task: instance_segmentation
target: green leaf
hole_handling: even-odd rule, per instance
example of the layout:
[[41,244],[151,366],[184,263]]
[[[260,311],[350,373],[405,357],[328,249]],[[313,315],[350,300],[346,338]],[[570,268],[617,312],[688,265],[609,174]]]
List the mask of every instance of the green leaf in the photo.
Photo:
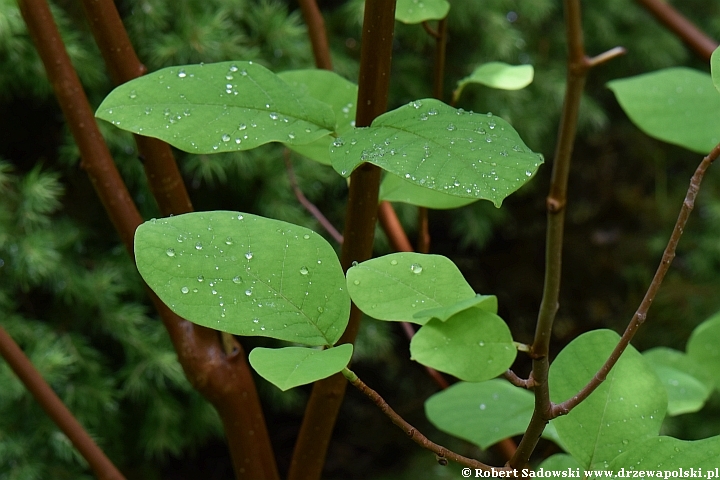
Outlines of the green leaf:
[[225,62],[221,63],[166,68],[123,84],[111,92],[97,110],[96,116],[112,123],[122,129],[163,140],[180,149],[193,153],[211,153],[252,149],[263,144],[276,141],[294,145],[307,144],[332,132],[336,122],[332,109],[329,105],[299,92],[266,68],[251,62]]
[[[571,472],[573,473],[580,472],[579,478],[585,478],[582,465],[573,457],[567,454],[556,454],[547,458],[540,464],[536,470],[536,472],[545,471],[550,471],[554,472],[558,471]],[[543,475],[537,475],[541,477]]]
[[670,475],[679,469],[692,469],[696,473],[700,468],[702,473],[701,478],[705,478],[706,473],[714,472],[717,479],[717,468],[720,463],[720,436],[694,441],[687,441],[665,436],[647,439],[637,444],[611,462],[610,468],[616,472],[621,469],[639,471],[671,471]]
[[478,294],[474,297],[465,299],[445,307],[439,307],[420,311],[415,313],[413,317],[419,319],[425,319],[436,318],[442,321],[445,321],[457,313],[474,307],[482,309],[494,314],[497,314],[498,305],[496,296],[492,295],[482,295]]
[[720,48],[717,48],[713,53],[711,57],[711,74],[713,82],[715,86],[716,90],[720,91]]
[[403,179],[393,174],[389,173],[384,176],[380,186],[379,199],[381,201],[400,202],[423,207],[435,209],[451,209],[461,207],[477,201],[477,199],[460,197],[449,195],[444,193],[419,186],[409,181]]
[[693,331],[688,342],[686,349],[688,356],[704,367],[707,372],[711,373],[714,384],[716,388],[720,388],[720,348],[717,347],[720,345],[720,314],[719,312],[696,327]]
[[[633,347],[629,346],[605,380],[589,397],[566,415],[555,419],[555,426],[565,447],[585,468],[602,465],[647,437],[657,435],[667,408],[667,395],[664,388],[646,361]],[[549,374],[549,385],[552,402],[559,403],[577,394],[597,372],[619,341],[619,336],[614,332],[607,330],[595,330],[579,336],[563,349],[551,366]]]
[[460,312],[445,321],[430,319],[413,337],[410,345],[411,359],[424,365],[455,376],[460,379],[471,382],[480,382],[500,375],[512,365],[517,353],[509,328],[501,318],[494,314],[478,308],[472,308]]
[[460,197],[491,200],[498,208],[507,196],[529,181],[543,161],[541,156],[530,151],[513,128],[499,117],[457,110],[435,99],[425,99],[416,101],[380,116],[373,121],[371,127],[357,128],[334,141],[330,150],[332,165],[342,176],[348,176],[363,162],[372,163],[419,186]]
[[[295,90],[303,94],[330,105],[334,111],[337,122],[334,131],[341,134],[351,129],[355,122],[358,87],[351,82],[328,70],[316,69],[296,70],[282,72],[277,75]],[[308,144],[300,145],[286,144],[289,148],[306,157],[323,164],[330,165],[329,148],[333,140],[333,136],[327,135]]]
[[350,304],[341,267],[333,248],[319,235],[305,228],[279,221],[237,212],[218,211],[186,214],[144,223],[137,229],[135,237],[135,254],[139,271],[148,284],[175,313],[197,324],[239,335],[270,337],[310,345],[333,345],[347,326]]
[[697,411],[703,407],[713,389],[712,379],[705,368],[684,353],[665,347],[658,347],[642,353],[653,368],[666,389],[668,396],[668,415],[672,416]]
[[680,146],[699,153],[706,154],[720,141],[720,118],[717,114],[720,109],[720,97],[714,87],[710,75],[694,70],[680,67],[661,70],[657,72],[609,82],[608,86],[615,94],[622,108],[635,125],[647,134],[660,140]]
[[343,344],[336,347],[322,350],[299,347],[289,347],[274,349],[258,347],[252,350],[249,356],[249,362],[258,374],[280,389],[284,391],[297,386],[311,383],[328,377],[339,372],[347,366],[352,356],[353,348],[351,344]]
[[500,62],[490,62],[479,66],[469,76],[458,81],[458,86],[453,93],[453,102],[456,103],[466,85],[471,84],[479,84],[498,89],[511,90],[518,90],[524,88],[533,81],[534,73],[534,68],[530,65],[519,65],[515,66]]
[[430,308],[449,306],[461,300],[475,298],[475,293],[469,285],[453,262],[446,257],[409,252],[391,254],[366,261],[350,268],[347,272],[348,293],[358,308],[368,315],[379,320],[394,321],[403,321],[424,324],[427,318],[421,320],[413,317],[416,312]]
[[437,20],[445,18],[447,16],[450,6],[448,0],[397,0],[395,16],[396,20],[406,24],[414,24],[421,23],[427,20]]
[[466,440],[485,449],[503,439],[523,433],[527,427],[534,407],[534,395],[528,391],[518,388],[499,378],[478,383],[459,382],[432,396],[425,403],[426,415],[432,424],[440,430],[447,433]]

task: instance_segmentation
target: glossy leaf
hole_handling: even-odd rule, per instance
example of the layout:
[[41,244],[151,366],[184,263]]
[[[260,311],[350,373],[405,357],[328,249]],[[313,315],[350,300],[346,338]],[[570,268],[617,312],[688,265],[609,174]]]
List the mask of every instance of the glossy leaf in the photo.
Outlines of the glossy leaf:
[[[554,419],[556,429],[565,447],[585,468],[602,465],[646,438],[657,435],[667,408],[667,395],[664,388],[646,361],[633,347],[629,346],[605,380],[589,397],[566,415]],[[579,336],[563,349],[552,364],[549,373],[549,385],[552,401],[558,403],[575,395],[595,374],[608,357],[619,340],[619,336],[614,332],[607,330],[595,330]]]
[[711,57],[711,73],[712,79],[716,89],[720,92],[720,48],[717,48],[713,53]]
[[490,295],[483,295],[477,294],[475,297],[462,300],[446,307],[439,307],[420,311],[415,313],[413,317],[419,319],[424,319],[435,318],[444,321],[456,314],[462,311],[472,308],[478,308],[491,312],[489,313],[497,314],[498,305],[496,296]]
[[351,344],[343,344],[333,348],[322,350],[299,347],[289,347],[274,349],[258,347],[252,350],[249,356],[249,362],[258,374],[274,385],[284,391],[297,386],[311,383],[328,377],[341,371],[347,366],[352,356],[353,348]]
[[347,272],[348,291],[354,303],[366,314],[379,320],[394,321],[403,321],[423,324],[429,318],[419,319],[413,317],[416,312],[427,309],[452,305],[461,300],[475,298],[474,292],[452,261],[442,256],[408,252],[391,254],[366,261],[350,268]]
[[443,322],[437,319],[431,319],[413,335],[410,346],[411,358],[424,365],[452,375],[462,380],[473,382],[479,382],[493,378],[503,373],[512,365],[517,353],[509,328],[501,318],[494,314],[478,308],[471,308],[460,312]]
[[713,388],[712,378],[708,374],[706,369],[684,353],[666,347],[658,347],[642,353],[645,359],[646,358],[665,387],[668,395],[668,415],[672,416],[697,411],[701,409],[707,400]]
[[720,387],[720,348],[717,347],[720,345],[720,313],[713,315],[713,316],[696,327],[693,331],[691,335],[686,348],[688,356],[692,358],[695,362],[703,366],[712,376],[712,380],[716,388]]
[[[334,131],[341,134],[351,129],[355,121],[358,86],[335,73],[327,70],[317,69],[308,69],[306,70],[292,70],[279,73],[279,77],[298,92],[330,105],[335,113],[336,123]],[[289,148],[306,157],[323,164],[330,165],[329,148],[335,137],[327,135],[308,144],[300,145],[286,144]]]
[[310,345],[333,345],[347,326],[350,304],[341,267],[333,249],[321,236],[305,228],[279,221],[237,212],[218,211],[186,214],[144,223],[137,229],[135,237],[135,254],[139,271],[148,284],[175,313],[197,324],[239,335],[264,336]]
[[251,149],[268,142],[282,142],[292,145],[308,144],[333,132],[336,121],[331,107],[292,88],[275,74],[260,65],[250,62],[225,62],[221,63],[166,68],[123,84],[111,92],[97,110],[96,116],[112,123],[122,129],[163,140],[180,149],[193,153],[211,153]]
[[435,209],[451,209],[461,207],[477,201],[477,199],[460,197],[447,194],[419,186],[409,181],[403,179],[393,174],[389,173],[384,176],[380,186],[379,200],[383,201],[400,202],[423,207]]
[[527,427],[534,407],[534,395],[528,391],[518,388],[502,380],[494,379],[478,383],[459,382],[432,396],[425,402],[426,415],[432,424],[440,430],[468,441],[485,449],[503,439],[523,433]]
[[524,88],[530,84],[533,80],[534,74],[534,68],[530,65],[519,65],[515,66],[500,62],[490,62],[479,66],[471,74],[471,75],[460,80],[456,89],[453,93],[453,99],[456,103],[464,88],[469,84],[479,84],[498,89],[511,90],[516,90]]
[[479,199],[487,199],[500,206],[503,199],[529,181],[543,161],[541,156],[530,151],[513,128],[499,117],[457,110],[435,99],[419,100],[377,117],[369,128],[357,128],[334,141],[330,150],[333,168],[344,176],[348,176],[363,162],[372,163],[419,186],[455,196]]
[[661,436],[644,440],[613,460],[610,467],[614,472],[622,469],[640,471],[670,471],[672,477],[672,470],[678,472],[680,468],[685,469],[687,474],[690,468],[697,474],[699,468],[702,473],[701,478],[705,478],[707,472],[717,473],[716,469],[720,463],[720,436],[694,441],[687,441],[665,436]]
[[720,140],[720,118],[717,114],[720,109],[720,96],[713,86],[713,82],[709,74],[686,68],[669,68],[657,72],[609,82],[608,86],[615,94],[622,108],[635,125],[650,136],[704,154],[708,153]]
[[410,24],[421,23],[428,20],[438,20],[446,17],[450,7],[448,0],[397,0],[396,6],[395,19],[403,23]]

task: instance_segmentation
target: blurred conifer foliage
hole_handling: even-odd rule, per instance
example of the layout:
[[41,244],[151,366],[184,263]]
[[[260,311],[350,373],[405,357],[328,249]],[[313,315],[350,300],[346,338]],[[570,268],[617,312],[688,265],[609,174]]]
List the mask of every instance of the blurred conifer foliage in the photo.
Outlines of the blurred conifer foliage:
[[[64,126],[45,75],[14,0],[0,0],[0,199],[0,321],[99,444],[122,466],[132,465],[139,478],[158,478],[165,459],[184,456],[223,435],[216,413],[187,383],[163,327],[148,305],[139,275],[115,236],[79,165],[78,151]],[[567,274],[556,338],[562,343],[578,332],[604,324],[611,327],[625,323],[647,283],[698,157],[646,138],[627,122],[604,84],[611,79],[682,64],[709,69],[631,0],[584,1],[586,51],[594,54],[622,44],[629,54],[593,71],[582,106],[568,217]],[[565,79],[564,30],[560,0],[458,0],[450,9],[446,99],[458,81],[484,61],[533,64],[536,78],[526,90],[499,91],[477,86],[466,88],[458,107],[500,115],[514,125],[532,149],[552,156]],[[169,65],[230,60],[257,60],[275,71],[313,67],[312,55],[297,4],[274,0],[122,0],[117,3],[139,56],[151,71]],[[541,288],[544,206],[548,167],[499,211],[486,201],[431,218],[434,251],[453,255],[477,291],[498,294],[503,313],[519,337],[530,336]],[[321,230],[317,222],[298,204],[291,190],[281,148],[270,146],[246,152],[214,155],[176,154],[197,210],[227,208],[252,212]],[[720,182],[715,171],[706,180],[697,215],[681,245],[678,264],[651,313],[662,328],[639,340],[646,345],[682,345],[690,329],[720,307],[716,293],[720,282]],[[45,416],[4,362],[0,362],[0,480],[91,478],[66,439]],[[434,42],[421,27],[397,24],[390,107],[431,95]],[[428,390],[426,378],[394,380],[407,346],[388,326],[367,321],[363,327],[354,356],[360,365],[383,361],[381,382],[393,386],[392,402],[411,402],[409,409],[419,410],[421,403],[408,398]],[[112,87],[77,2],[55,1],[52,10],[91,102],[96,106]],[[356,82],[363,1],[322,2],[336,71]],[[346,183],[331,170],[292,154],[291,159],[301,189],[339,227],[342,221]],[[100,124],[121,171],[145,217],[158,216],[130,135]],[[709,0],[673,2],[711,36],[720,39],[720,3]],[[268,414],[301,413],[303,390],[282,395],[260,383]],[[362,463],[363,452],[374,448],[357,439],[349,443],[355,450],[353,468],[381,469],[383,465]],[[514,256],[527,281],[519,283],[498,266]],[[410,236],[414,234],[416,208],[396,206]],[[330,463],[331,474],[344,479],[343,467]],[[388,251],[387,241],[379,234],[377,251]],[[402,463],[394,456],[387,463]]]

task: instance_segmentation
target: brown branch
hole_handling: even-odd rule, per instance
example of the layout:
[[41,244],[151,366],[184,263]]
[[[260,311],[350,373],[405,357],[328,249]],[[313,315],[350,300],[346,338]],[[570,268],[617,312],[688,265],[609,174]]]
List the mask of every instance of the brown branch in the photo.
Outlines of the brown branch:
[[710,57],[719,44],[716,41],[708,36],[676,10],[667,2],[660,0],[636,0],[636,2],[646,8],[652,15],[685,43],[700,56],[704,59],[709,61]]
[[307,199],[298,185],[290,157],[290,153],[289,149],[284,149],[284,159],[290,184],[297,199],[333,238],[338,244],[343,244],[343,237],[327,218],[322,213],[314,204]]
[[316,67],[321,69],[332,70],[332,62],[326,32],[323,17],[315,0],[299,0],[299,2],[303,17],[308,27],[308,34],[310,39],[315,60]]
[[468,458],[458,454],[432,441],[407,422],[399,415],[392,408],[376,391],[369,387],[352,371],[346,368],[342,371],[347,381],[369,398],[396,425],[414,442],[437,455],[438,459],[447,459],[469,468],[477,468],[484,471],[508,471],[509,467],[492,467],[472,458]]
[[391,204],[386,201],[381,201],[378,206],[378,215],[380,224],[394,250],[401,252],[412,252],[414,250]]
[[[239,345],[234,356],[226,356],[216,331],[190,324],[173,313],[152,293],[151,298],[169,332],[182,366],[191,383],[218,408],[229,439],[234,467],[239,478],[262,479],[277,479],[278,475],[269,442],[259,402],[249,370]],[[63,44],[46,2],[42,0],[21,0],[19,4],[30,33],[35,43],[59,102],[82,157],[81,165],[86,171],[132,259],[133,256],[133,238],[135,230],[142,220],[117,170],[101,136],[89,105]],[[171,201],[161,196],[157,200],[170,211],[190,204],[181,199],[170,207]],[[116,76],[123,69],[115,68]],[[95,20],[104,16],[90,16]]]
[[531,389],[535,387],[535,383],[531,375],[528,379],[523,379],[510,369],[509,369],[504,373],[504,377],[512,384],[518,387],[527,389]]
[[677,220],[657,270],[640,305],[628,325],[620,340],[607,360],[590,381],[581,389],[579,393],[566,401],[553,406],[552,412],[553,416],[565,415],[590,395],[606,378],[610,371],[617,362],[639,328],[646,320],[648,311],[675,256],[676,249],[690,214],[694,207],[695,202],[703,178],[708,168],[720,155],[720,143],[702,161],[693,175]]
[[103,480],[125,480],[125,478],[94,441],[38,372],[28,358],[5,330],[0,325],[0,354],[46,413],[67,437],[87,462],[97,477]]
[[440,39],[440,35],[439,32],[433,29],[427,21],[420,22],[427,34],[436,39]]
[[[386,111],[387,106],[395,15],[395,0],[368,0],[365,5],[360,65],[359,87],[356,118],[356,125],[360,127],[369,126],[375,118]],[[315,383],[305,413],[291,462],[288,479],[292,480],[320,478],[332,432],[347,384],[339,373],[329,378]],[[348,269],[353,261],[363,261],[371,257],[376,223],[380,172],[379,167],[365,163],[354,171],[351,177],[340,261],[344,270]],[[348,326],[338,343],[352,343],[356,337],[362,313],[353,304]]]

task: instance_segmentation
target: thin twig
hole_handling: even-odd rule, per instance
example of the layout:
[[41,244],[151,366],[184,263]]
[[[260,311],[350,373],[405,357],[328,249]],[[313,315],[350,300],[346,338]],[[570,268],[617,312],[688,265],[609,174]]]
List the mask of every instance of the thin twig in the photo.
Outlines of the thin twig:
[[414,250],[391,204],[386,201],[381,201],[378,206],[378,217],[380,224],[390,243],[395,251],[404,252],[410,252]]
[[453,461],[466,467],[478,469],[485,471],[505,471],[510,469],[506,467],[493,467],[473,459],[465,457],[447,449],[431,441],[425,436],[396,413],[379,394],[359,379],[356,374],[349,369],[345,368],[342,373],[348,381],[377,405],[385,415],[389,417],[393,423],[399,427],[416,443],[422,447],[435,453],[439,459],[445,459]]
[[339,232],[314,204],[307,199],[298,185],[290,157],[290,153],[289,149],[285,149],[284,154],[284,159],[289,180],[294,193],[298,200],[305,208],[335,240],[339,244],[343,244],[343,236]]
[[553,406],[552,412],[554,416],[565,415],[586,398],[605,380],[609,372],[617,362],[639,328],[646,320],[648,311],[675,256],[676,249],[690,214],[694,207],[695,201],[703,178],[708,168],[720,154],[720,143],[700,163],[691,179],[689,187],[677,220],[657,270],[640,305],[628,325],[620,340],[607,360],[590,381],[576,395],[564,402]]
[[421,22],[422,26],[429,35],[437,40],[440,36],[438,32],[439,31],[434,30],[427,21],[425,21]]
[[515,372],[509,369],[504,373],[504,377],[512,384],[519,387],[527,389],[531,389],[535,387],[535,383],[531,375],[528,379],[523,379],[516,374]]
[[332,64],[329,46],[323,17],[315,0],[299,0],[299,4],[301,9],[304,20],[308,27],[308,34],[310,39],[315,60],[316,67],[321,69],[332,70]]

